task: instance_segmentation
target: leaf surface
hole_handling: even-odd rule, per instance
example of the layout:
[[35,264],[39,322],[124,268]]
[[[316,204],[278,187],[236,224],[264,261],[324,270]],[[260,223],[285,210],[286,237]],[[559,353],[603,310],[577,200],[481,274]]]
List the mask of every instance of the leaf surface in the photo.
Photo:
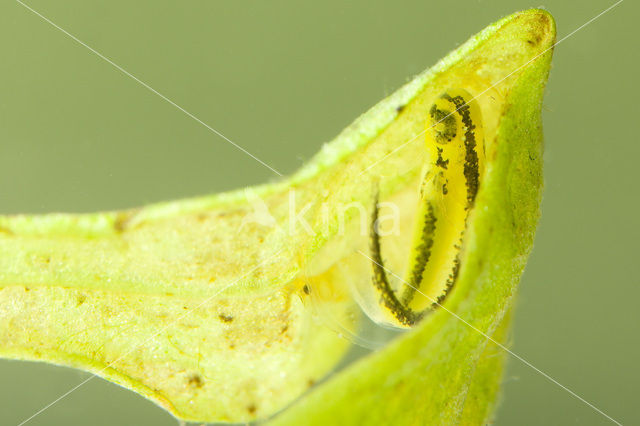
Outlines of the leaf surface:
[[[542,152],[541,103],[556,33],[551,16],[540,9],[516,13],[490,26],[355,121],[299,171],[281,182],[234,192],[159,204],[127,211],[77,215],[0,216],[0,357],[43,361],[85,369],[142,394],[181,419],[199,421],[244,421],[269,417],[295,402],[271,421],[277,424],[330,424],[340,418],[343,424],[419,424],[480,423],[490,417],[498,388],[504,353],[469,325],[503,342],[516,288],[533,241],[542,187],[541,160]],[[462,88],[474,96],[482,112],[487,162],[465,237],[458,282],[443,306],[407,334],[358,361],[296,399],[335,368],[350,344],[317,316],[310,299],[316,294],[338,323],[357,326],[354,317],[357,306],[346,282],[370,280],[371,262],[360,253],[368,250],[369,235],[361,231],[362,207],[366,221],[376,196],[401,208],[400,233],[383,240],[388,268],[400,269],[410,250],[412,218],[415,214],[422,170],[430,161],[423,136],[427,114],[435,99],[448,88]]]

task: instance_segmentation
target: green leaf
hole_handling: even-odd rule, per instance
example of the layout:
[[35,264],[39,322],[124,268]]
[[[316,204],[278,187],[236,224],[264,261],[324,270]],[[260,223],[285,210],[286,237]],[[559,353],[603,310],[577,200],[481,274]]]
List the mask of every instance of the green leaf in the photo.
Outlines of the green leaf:
[[[243,421],[266,418],[291,405],[271,420],[275,424],[366,424],[477,424],[490,419],[498,390],[504,352],[486,338],[503,343],[516,288],[533,241],[541,193],[542,134],[540,108],[556,32],[551,15],[538,9],[512,15],[490,26],[358,119],[297,173],[281,182],[236,192],[154,205],[128,211],[80,215],[0,216],[0,357],[44,361],[85,369],[142,394],[181,419],[199,421]],[[356,300],[348,282],[359,282],[361,292],[370,291],[369,233],[360,231],[359,205],[366,209],[365,222],[377,197],[400,207],[400,232],[382,239],[385,267],[399,271],[411,252],[411,222],[416,215],[423,167],[434,162],[425,149],[425,125],[430,107],[441,93],[453,88],[470,92],[480,108],[487,160],[474,206],[467,220],[458,278],[444,305],[404,335],[313,387],[338,365],[350,345],[330,324],[337,324],[347,333],[357,333]]]

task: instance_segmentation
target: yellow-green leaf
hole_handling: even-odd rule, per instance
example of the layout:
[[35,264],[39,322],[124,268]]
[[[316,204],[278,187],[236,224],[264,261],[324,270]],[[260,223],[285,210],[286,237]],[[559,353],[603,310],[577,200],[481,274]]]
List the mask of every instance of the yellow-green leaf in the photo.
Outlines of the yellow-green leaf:
[[[516,287],[533,241],[541,192],[542,131],[539,113],[556,31],[550,14],[538,9],[512,15],[490,26],[358,119],[296,174],[277,183],[230,193],[165,203],[128,211],[82,215],[0,216],[0,357],[57,363],[88,370],[142,394],[182,419],[201,421],[244,421],[271,416],[294,402],[271,421],[276,424],[394,424],[478,424],[490,418],[498,389],[504,353],[485,337],[503,342]],[[350,283],[357,282],[358,292],[368,293],[371,273],[368,232],[361,232],[361,219],[368,221],[376,198],[399,207],[399,232],[382,239],[385,267],[400,271],[410,252],[423,168],[436,160],[424,149],[426,119],[432,103],[450,88],[470,93],[480,107],[486,160],[473,210],[469,213],[461,251],[459,276],[444,305],[390,345],[357,361],[318,386],[312,386],[335,368],[351,344],[330,323],[348,333],[357,333],[357,306]],[[366,311],[374,302],[358,299]]]

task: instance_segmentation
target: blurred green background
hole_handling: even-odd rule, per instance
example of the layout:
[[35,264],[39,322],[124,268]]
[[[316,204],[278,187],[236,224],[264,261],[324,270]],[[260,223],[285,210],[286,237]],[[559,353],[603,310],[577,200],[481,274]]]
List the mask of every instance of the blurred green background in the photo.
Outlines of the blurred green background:
[[[292,172],[357,116],[490,23],[514,11],[538,5],[526,1],[406,2],[319,2],[315,4],[290,1],[257,2],[60,1],[29,0],[29,5],[284,174]],[[639,172],[637,54],[638,3],[628,0],[557,46],[544,106],[546,187],[537,241],[522,282],[511,347],[518,354],[624,424],[640,424],[636,399],[640,373],[639,313],[640,281],[636,272],[638,249]],[[0,5],[0,214],[60,211],[83,212],[131,207],[152,202],[227,190],[274,179],[274,174],[14,1]],[[605,418],[516,359],[509,359],[496,425],[610,424]],[[177,421],[142,397],[96,378],[30,421],[28,425],[175,425]],[[16,425],[86,378],[86,373],[41,364],[0,361],[0,425]],[[557,19],[559,40],[614,3],[596,0],[576,2],[548,0],[543,4]]]

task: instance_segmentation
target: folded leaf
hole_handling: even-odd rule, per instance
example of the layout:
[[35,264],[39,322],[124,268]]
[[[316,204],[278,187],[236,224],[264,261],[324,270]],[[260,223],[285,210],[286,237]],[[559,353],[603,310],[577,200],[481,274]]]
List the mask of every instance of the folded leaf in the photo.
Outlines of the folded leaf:
[[[245,421],[268,417],[295,402],[272,421],[277,424],[367,424],[398,424],[479,423],[489,418],[498,388],[503,353],[469,325],[501,342],[508,328],[508,312],[535,233],[542,184],[540,107],[555,35],[553,20],[545,11],[532,10],[514,14],[492,25],[359,118],[295,175],[276,183],[230,193],[154,205],[134,210],[81,215],[0,216],[0,357],[45,361],[84,369],[136,391],[183,419],[198,421]],[[393,208],[395,232],[380,237],[380,258],[388,271],[403,271],[414,249],[414,221],[420,217],[424,171],[438,162],[433,151],[424,148],[428,112],[443,93],[468,93],[479,111],[472,116],[484,130],[484,161],[475,202],[462,219],[465,230],[455,258],[459,268],[441,309],[437,308],[409,332],[318,385],[312,386],[335,368],[351,344],[343,336],[359,337],[358,306],[378,323],[377,311],[383,304],[372,282],[370,223],[374,213],[382,220],[384,203]],[[393,293],[403,283],[395,279]]]

